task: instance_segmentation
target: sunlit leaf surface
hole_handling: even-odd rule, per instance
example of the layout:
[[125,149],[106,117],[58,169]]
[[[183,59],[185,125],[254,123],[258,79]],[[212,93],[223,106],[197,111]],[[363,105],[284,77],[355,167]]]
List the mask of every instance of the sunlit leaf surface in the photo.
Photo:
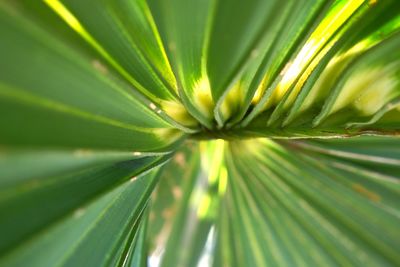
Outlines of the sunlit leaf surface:
[[116,266],[165,267],[212,266],[216,267],[267,266],[399,266],[400,257],[400,0],[247,0],[91,0],[1,0],[0,5],[0,266]]

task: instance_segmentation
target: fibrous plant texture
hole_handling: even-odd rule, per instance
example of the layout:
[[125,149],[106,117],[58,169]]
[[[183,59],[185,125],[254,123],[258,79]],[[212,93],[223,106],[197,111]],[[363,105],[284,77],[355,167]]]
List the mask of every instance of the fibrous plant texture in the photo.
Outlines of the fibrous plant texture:
[[0,266],[72,266],[227,267],[346,266],[375,267],[400,265],[400,0],[66,0],[0,0]]

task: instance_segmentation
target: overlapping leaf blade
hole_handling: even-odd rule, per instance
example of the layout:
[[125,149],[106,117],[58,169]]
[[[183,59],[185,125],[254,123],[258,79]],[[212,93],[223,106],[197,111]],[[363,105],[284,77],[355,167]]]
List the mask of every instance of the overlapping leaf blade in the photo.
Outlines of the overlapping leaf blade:
[[[352,139],[317,141],[284,141],[276,142],[265,139],[226,143],[212,153],[224,153],[226,165],[221,163],[221,168],[227,167],[227,178],[221,171],[216,175],[219,193],[215,200],[218,205],[205,205],[208,214],[219,214],[208,218],[213,233],[206,243],[200,242],[209,232],[204,233],[197,246],[190,246],[186,223],[197,224],[195,220],[186,217],[195,206],[189,199],[196,196],[202,185],[187,181],[191,186],[183,191],[184,197],[178,199],[179,209],[173,208],[161,209],[151,225],[159,223],[163,214],[174,222],[172,229],[151,240],[164,240],[149,260],[154,263],[158,255],[161,259],[162,264],[181,266],[196,266],[200,262],[213,262],[214,266],[308,266],[312,265],[325,266],[395,266],[398,259],[398,250],[399,234],[397,226],[400,222],[398,200],[400,195],[399,189],[398,138],[361,137]],[[194,262],[186,261],[189,255],[202,255]],[[159,206],[164,198],[157,196],[155,204]],[[169,188],[169,192],[176,192],[179,187],[175,185]],[[194,160],[188,166],[190,171],[197,164]],[[182,245],[186,249],[176,249]],[[187,174],[184,178],[194,177]],[[199,199],[198,205],[202,205]]]
[[[84,205],[75,211],[69,214],[59,222],[34,235],[31,239],[6,255],[0,261],[3,266],[26,266],[27,262],[32,266],[67,266],[86,265],[107,266],[113,262],[118,262],[122,255],[118,253],[131,229],[138,223],[138,219],[143,211],[149,196],[157,180],[156,171],[138,178],[134,181],[128,181],[88,205]],[[97,255],[105,255],[100,257]]]
[[[230,254],[231,259],[222,259],[231,262],[235,261],[262,266],[276,265],[287,266],[294,264],[301,266],[320,265],[343,265],[360,266],[364,264],[374,266],[395,266],[398,261],[398,231],[397,226],[399,222],[398,205],[392,201],[400,196],[397,190],[398,180],[382,178],[383,182],[366,166],[347,162],[343,164],[358,170],[358,174],[336,171],[339,165],[329,159],[318,157],[318,161],[306,155],[308,146],[304,146],[304,153],[284,141],[281,146],[271,141],[259,140],[246,143],[231,144],[228,155],[229,184],[225,205],[240,209],[229,216],[226,211],[227,220],[242,221],[234,235],[239,243],[248,242],[244,247],[253,246],[253,248],[240,254]],[[353,153],[361,159],[379,152],[373,147],[365,150],[365,154]],[[367,143],[374,144],[389,142],[383,139],[370,139]],[[219,245],[223,247],[228,237],[222,237]],[[301,158],[292,154],[293,149],[302,154]],[[242,153],[246,148],[255,158]],[[375,161],[371,160],[368,165],[376,167]],[[220,227],[221,234],[227,234],[227,231]],[[383,161],[384,166],[392,163]],[[352,151],[351,145],[345,149]],[[386,157],[393,158],[387,152]],[[353,151],[357,151],[357,144]],[[393,160],[397,157],[394,153]]]
[[[223,162],[223,150],[224,142],[221,140],[213,142],[199,144],[178,152],[169,166],[165,167],[165,172],[161,177],[160,183],[153,200],[151,212],[152,218],[150,225],[151,233],[148,237],[154,249],[148,262],[155,264],[158,260],[161,266],[195,266],[200,262],[207,264],[211,261],[210,254],[215,234],[214,224],[217,217],[217,209],[220,202],[219,192],[221,187],[220,183],[221,169],[225,168]],[[226,175],[226,170],[221,172]]]
[[[2,143],[11,145],[40,146],[132,150],[165,150],[169,142],[162,136],[172,130],[172,126],[150,109],[144,101],[131,89],[121,81],[108,76],[93,65],[92,61],[69,48],[35,25],[30,25],[28,21],[14,14],[10,6],[2,4],[1,29],[2,35],[6,37],[1,43],[1,85],[0,83],[2,124],[8,126],[1,130]],[[39,78],[47,74],[47,79]],[[20,73],[25,73],[21,78]],[[25,130],[21,131],[22,126]]]
[[149,1],[149,5],[162,39],[165,48],[178,82],[178,88],[179,94],[189,113],[208,128],[212,128],[212,123],[213,115],[212,111],[213,103],[208,79],[207,79],[205,55],[207,51],[207,47],[210,24],[213,18],[214,1],[192,1],[172,0],[163,2],[155,1]]
[[[370,137],[333,140],[268,140],[237,141],[242,138],[259,136],[289,139],[346,137],[363,134],[398,135],[400,129],[399,22],[399,2],[395,0],[379,1],[232,1],[169,0],[165,1],[123,0],[79,1],[75,0],[15,1],[6,0],[0,3],[0,81],[0,227],[0,266],[82,266],[146,266],[147,241],[150,241],[149,264],[160,262],[161,266],[196,266],[200,264],[219,266],[395,266],[399,261],[399,139]],[[200,144],[186,143],[165,169],[149,210],[147,202],[159,176],[155,167],[165,163],[189,133],[201,138],[225,138],[232,142],[218,141]]]
[[[389,47],[396,42],[399,27],[398,20],[393,10],[398,10],[398,2],[390,1],[372,4],[364,3],[344,3],[336,3],[328,10],[327,17],[323,19],[301,48],[281,71],[280,78],[270,82],[268,89],[256,105],[254,110],[244,119],[243,125],[253,124],[249,128],[257,128],[260,133],[263,126],[268,133],[283,127],[282,134],[286,131],[309,135],[300,128],[316,127],[315,133],[320,129],[327,133],[348,134],[370,130],[378,134],[382,131],[398,128],[398,123],[395,118],[398,89],[398,76],[395,72],[399,56],[388,52],[397,50]],[[360,79],[366,82],[367,76],[373,76],[370,72],[384,72],[384,76],[377,74],[382,84],[369,84],[368,88],[355,82]],[[337,101],[341,103],[333,109],[333,104],[339,91],[343,93]],[[380,124],[378,120],[383,120],[387,112],[390,123]],[[379,94],[380,90],[386,90],[379,98],[374,98],[372,94]],[[324,34],[324,29],[319,27],[330,22]],[[391,71],[382,67],[385,65],[394,67]],[[325,45],[321,45],[323,40],[328,41]],[[329,27],[338,30],[330,32]],[[386,80],[391,80],[387,84],[383,85]],[[333,115],[327,120],[327,114]],[[382,19],[383,13],[388,15]],[[257,116],[253,123],[249,122]],[[267,120],[267,125],[262,126]],[[314,53],[315,58],[311,59]]]
[[[64,226],[70,224],[70,230],[74,231],[74,215],[81,216],[81,207],[92,201],[101,199],[104,194],[146,171],[165,162],[169,153],[183,135],[175,130],[176,125],[166,118],[160,111],[153,108],[150,101],[137,93],[133,87],[119,77],[96,53],[74,36],[70,29],[66,28],[60,19],[51,15],[50,9],[40,2],[34,3],[5,1],[0,4],[1,19],[0,31],[3,38],[0,45],[2,60],[0,64],[1,74],[0,90],[1,130],[0,172],[1,252],[7,264],[21,266],[30,259],[39,266],[50,265],[64,257],[65,247],[52,254],[53,258],[46,260],[41,253],[35,253],[33,247],[42,250],[41,242],[65,242],[47,231],[55,224],[60,225],[58,232],[66,234]],[[154,176],[148,175],[145,179],[151,187],[134,186],[139,202],[135,208],[129,200],[132,192],[125,197],[125,204],[135,209],[134,221],[138,220],[155,182]],[[118,228],[124,232],[117,240],[126,240],[127,228],[118,226],[108,231],[110,237],[117,236]],[[18,260],[11,255],[23,247],[26,254]],[[121,241],[116,242],[110,243],[117,252],[123,246]],[[27,15],[30,7],[44,16]],[[94,257],[104,263],[111,259]],[[70,260],[80,260],[73,252]],[[29,237],[39,241],[27,244]],[[122,216],[132,216],[129,209]],[[72,244],[78,235],[71,234]],[[92,221],[92,227],[97,227],[100,223]],[[85,260],[87,253],[83,253],[81,260]],[[112,198],[124,192],[119,190]],[[93,239],[89,238],[88,249]],[[103,247],[107,252],[111,247]],[[46,21],[55,23],[46,25]]]

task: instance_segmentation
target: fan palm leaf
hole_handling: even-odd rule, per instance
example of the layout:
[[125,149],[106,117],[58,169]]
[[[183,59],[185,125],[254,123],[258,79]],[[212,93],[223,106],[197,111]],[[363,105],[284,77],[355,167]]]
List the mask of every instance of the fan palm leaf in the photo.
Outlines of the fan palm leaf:
[[395,0],[304,1],[164,0],[105,0],[91,1],[69,0],[2,0],[0,7],[0,266],[228,266],[398,266],[400,262],[400,186],[400,2]]

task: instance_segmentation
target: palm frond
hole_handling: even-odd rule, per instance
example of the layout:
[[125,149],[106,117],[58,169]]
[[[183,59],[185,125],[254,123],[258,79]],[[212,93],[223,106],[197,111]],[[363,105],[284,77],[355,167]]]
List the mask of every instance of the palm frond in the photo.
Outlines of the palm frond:
[[245,266],[397,266],[400,261],[399,203],[400,145],[400,2],[396,0],[374,1],[353,0],[247,1],[223,0],[105,0],[91,1],[69,0],[2,0],[0,7],[0,266]]

